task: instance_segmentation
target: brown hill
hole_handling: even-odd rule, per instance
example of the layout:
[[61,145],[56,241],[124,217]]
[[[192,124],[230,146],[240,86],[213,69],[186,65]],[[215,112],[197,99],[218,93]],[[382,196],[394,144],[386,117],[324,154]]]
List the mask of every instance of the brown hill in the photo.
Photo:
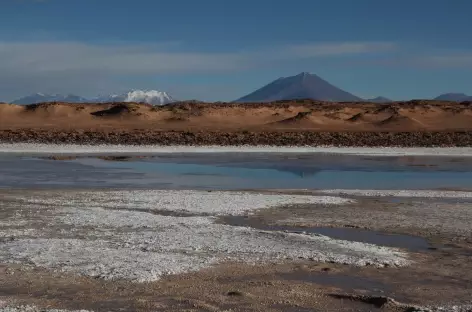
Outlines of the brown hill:
[[257,103],[250,104],[183,102],[161,106],[131,103],[105,103],[95,104],[45,103],[24,106],[20,105],[0,104],[0,129],[62,129],[115,130],[138,129],[167,130],[213,130],[236,131],[246,130],[255,131],[284,131],[288,129],[298,131],[369,131],[373,132],[388,131],[451,131],[472,130],[472,102],[457,103],[434,101],[413,101],[384,104],[366,103],[333,103],[304,100]]

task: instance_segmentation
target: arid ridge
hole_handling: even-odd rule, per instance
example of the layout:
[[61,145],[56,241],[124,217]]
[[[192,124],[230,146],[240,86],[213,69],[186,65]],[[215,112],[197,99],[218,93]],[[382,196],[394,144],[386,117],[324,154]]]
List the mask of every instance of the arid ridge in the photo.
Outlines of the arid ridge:
[[137,145],[150,144],[173,145],[258,145],[299,146],[303,145],[362,146],[472,146],[472,102],[461,103],[418,100],[385,104],[363,103],[331,103],[306,100],[247,104],[183,102],[162,106],[134,103],[76,104],[64,103],[44,103],[25,106],[5,104],[0,105],[0,142],[70,143],[79,144],[128,144]]

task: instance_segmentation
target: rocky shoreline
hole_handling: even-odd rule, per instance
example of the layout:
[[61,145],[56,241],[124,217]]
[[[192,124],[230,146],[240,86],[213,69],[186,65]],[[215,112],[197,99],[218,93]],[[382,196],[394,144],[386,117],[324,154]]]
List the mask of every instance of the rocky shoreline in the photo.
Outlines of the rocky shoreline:
[[123,130],[101,131],[25,129],[17,129],[13,130],[0,130],[0,143],[9,143],[84,144],[90,145],[107,144],[136,145],[190,145],[194,146],[205,145],[238,146],[242,145],[303,146],[329,146],[352,147],[472,147],[472,131],[442,132],[340,132],[282,131],[234,131],[230,132],[218,131],[187,131]]

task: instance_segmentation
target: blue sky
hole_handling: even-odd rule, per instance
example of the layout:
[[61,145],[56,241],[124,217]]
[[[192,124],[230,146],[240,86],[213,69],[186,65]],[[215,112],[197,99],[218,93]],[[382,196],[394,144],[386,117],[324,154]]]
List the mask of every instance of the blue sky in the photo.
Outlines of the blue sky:
[[130,89],[155,89],[169,92],[178,99],[234,100],[281,76],[291,76],[303,71],[315,73],[337,86],[362,97],[386,96],[394,99],[429,98],[447,92],[463,92],[472,94],[472,49],[470,13],[472,9],[472,0],[403,0],[391,1],[369,0],[198,0],[0,0],[0,100],[8,101],[24,95],[37,92],[54,93],[73,93],[85,96],[121,92]]

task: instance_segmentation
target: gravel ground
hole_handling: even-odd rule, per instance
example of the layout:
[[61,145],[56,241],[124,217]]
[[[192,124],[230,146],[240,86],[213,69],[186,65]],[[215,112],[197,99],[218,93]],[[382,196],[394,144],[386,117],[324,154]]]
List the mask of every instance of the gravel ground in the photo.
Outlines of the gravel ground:
[[268,211],[263,215],[269,223],[296,225],[304,227],[324,226],[345,227],[357,227],[387,232],[416,235],[434,239],[438,239],[446,243],[453,242],[459,242],[472,243],[472,209],[471,192],[451,191],[418,191],[400,190],[396,191],[366,190],[326,190],[307,193],[347,196],[356,202],[352,204],[340,206],[336,209],[325,209],[321,207],[309,207],[301,205],[297,208],[293,207],[285,211]]
[[234,130],[224,131],[198,130],[186,129],[182,131],[147,129],[112,129],[76,130],[68,128],[69,129],[41,129],[35,128],[0,130],[0,142],[11,143],[26,143],[61,144],[68,143],[90,145],[110,144],[137,145],[160,145],[171,146],[175,145],[198,146],[233,146],[237,147],[246,146],[262,146],[266,145],[279,146],[304,146],[381,147],[387,146],[394,147],[472,147],[472,131],[426,131],[404,132],[389,131],[363,132],[356,131],[344,132],[321,132],[309,130],[281,131],[268,131],[260,130],[256,131]]
[[[411,312],[468,312],[472,311],[472,305],[466,305],[462,306],[438,307],[407,307],[406,309]],[[74,310],[52,309],[44,309],[33,306],[16,306],[14,307],[10,306],[8,307],[0,308],[0,312],[93,312],[86,310]]]
[[472,192],[456,191],[423,190],[357,190],[353,189],[347,190],[336,189],[332,190],[327,190],[319,191],[322,193],[336,195],[345,195],[371,197],[391,197],[414,198],[461,198],[463,199],[472,198]]
[[86,310],[71,310],[51,309],[44,309],[33,306],[19,306],[11,307],[13,306],[10,306],[6,307],[0,308],[0,312],[90,312]]

